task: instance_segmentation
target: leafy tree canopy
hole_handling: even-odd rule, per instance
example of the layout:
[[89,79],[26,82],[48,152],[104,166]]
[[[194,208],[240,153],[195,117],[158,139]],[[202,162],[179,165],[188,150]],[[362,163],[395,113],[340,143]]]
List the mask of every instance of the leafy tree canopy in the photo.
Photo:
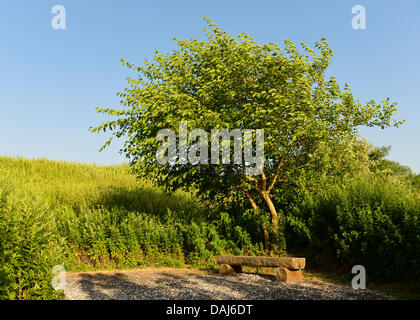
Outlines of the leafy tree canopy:
[[[236,38],[223,31],[209,19],[205,18],[210,30],[204,29],[207,41],[192,39],[184,40],[174,39],[179,48],[166,55],[156,49],[153,62],[146,60],[143,66],[136,66],[122,59],[123,64],[139,73],[138,78],[128,78],[129,87],[117,94],[121,97],[122,110],[97,108],[97,112],[117,117],[117,119],[103,123],[90,131],[97,132],[109,130],[117,137],[126,137],[126,142],[121,152],[127,156],[134,171],[140,176],[150,178],[169,189],[194,188],[200,195],[213,199],[227,196],[232,193],[242,193],[256,209],[255,197],[262,197],[271,212],[273,225],[277,228],[278,216],[269,193],[279,183],[288,183],[293,172],[320,161],[323,147],[354,140],[359,126],[380,127],[397,126],[402,123],[393,119],[397,105],[386,99],[379,103],[372,100],[364,104],[355,98],[347,84],[341,89],[334,77],[326,78],[325,72],[331,61],[333,53],[324,37],[312,48],[302,43],[299,50],[291,40],[284,40],[284,50],[276,43],[259,44],[248,34],[242,33]],[[156,153],[162,142],[157,139],[159,129],[173,129],[177,134],[180,120],[188,122],[188,130],[199,128],[209,132],[213,129],[264,129],[264,166],[260,176],[245,175],[246,164],[199,164],[183,163],[162,165],[157,161]],[[103,147],[110,145],[108,140]]]

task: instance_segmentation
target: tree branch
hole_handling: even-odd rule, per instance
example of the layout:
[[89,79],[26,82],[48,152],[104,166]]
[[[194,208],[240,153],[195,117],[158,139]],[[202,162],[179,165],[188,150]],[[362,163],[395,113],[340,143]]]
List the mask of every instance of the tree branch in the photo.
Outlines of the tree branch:
[[267,191],[269,193],[273,188],[276,182],[280,172],[280,170],[284,162],[284,158],[282,158],[279,162],[278,166],[277,166],[275,174],[271,183]]

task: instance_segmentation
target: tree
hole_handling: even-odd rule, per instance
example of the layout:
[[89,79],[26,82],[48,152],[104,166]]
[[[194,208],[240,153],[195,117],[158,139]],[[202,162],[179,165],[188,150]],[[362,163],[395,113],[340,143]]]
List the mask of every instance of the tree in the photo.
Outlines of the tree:
[[[163,54],[156,49],[153,62],[146,60],[143,66],[136,66],[122,59],[122,63],[140,74],[137,79],[128,78],[129,87],[118,94],[125,109],[119,110],[97,108],[97,112],[117,117],[119,119],[102,123],[97,127],[91,128],[92,132],[111,130],[116,137],[126,137],[125,145],[121,151],[130,160],[130,164],[136,174],[148,178],[170,190],[180,188],[195,188],[199,195],[211,199],[218,199],[239,193],[247,198],[252,208],[257,209],[257,196],[262,199],[270,212],[273,231],[278,229],[279,215],[269,193],[280,183],[291,183],[292,172],[313,165],[320,159],[322,147],[356,139],[357,127],[364,125],[386,127],[402,123],[393,119],[397,106],[386,99],[380,104],[372,100],[363,105],[355,99],[348,85],[341,90],[335,78],[326,79],[325,72],[332,58],[332,52],[325,38],[316,43],[313,49],[302,43],[303,50],[299,51],[292,41],[285,40],[285,50],[275,43],[260,45],[244,32],[235,38],[223,31],[209,19],[205,18],[211,30],[204,29],[207,41],[174,39],[179,48],[168,54]],[[238,129],[243,133],[245,129],[264,129],[264,164],[262,172],[256,176],[245,174],[250,163],[220,164],[168,163],[161,165],[155,155],[162,143],[157,137],[158,130],[170,128],[179,134],[179,120],[187,121],[188,130],[200,128],[208,132],[212,129]],[[110,144],[112,137],[103,147]],[[177,138],[178,146],[182,142]]]

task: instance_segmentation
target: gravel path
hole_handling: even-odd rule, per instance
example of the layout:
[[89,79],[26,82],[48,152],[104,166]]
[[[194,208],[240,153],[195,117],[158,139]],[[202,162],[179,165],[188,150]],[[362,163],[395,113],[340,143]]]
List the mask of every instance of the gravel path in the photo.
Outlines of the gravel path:
[[358,299],[368,300],[377,299],[389,299],[386,296],[366,290],[354,290],[350,288],[314,280],[294,281],[286,283],[277,282],[273,275],[267,275],[247,273],[228,275],[221,275],[207,271],[188,269],[162,268],[146,268],[137,270],[70,273],[66,276],[66,287],[64,291],[68,299],[75,300],[150,300],[183,299],[187,300],[198,299],[208,299],[213,300],[226,299],[263,300],[318,299],[322,300],[339,299],[353,300]]

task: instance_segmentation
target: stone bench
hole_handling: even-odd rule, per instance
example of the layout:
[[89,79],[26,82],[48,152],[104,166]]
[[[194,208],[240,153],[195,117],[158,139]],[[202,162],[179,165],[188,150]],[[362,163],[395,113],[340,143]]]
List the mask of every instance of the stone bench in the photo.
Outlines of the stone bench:
[[286,282],[292,280],[301,280],[303,279],[301,270],[305,267],[306,258],[280,257],[247,256],[215,256],[216,263],[220,266],[218,268],[220,274],[232,274],[242,272],[242,266],[267,267],[276,267],[276,279],[279,281]]

